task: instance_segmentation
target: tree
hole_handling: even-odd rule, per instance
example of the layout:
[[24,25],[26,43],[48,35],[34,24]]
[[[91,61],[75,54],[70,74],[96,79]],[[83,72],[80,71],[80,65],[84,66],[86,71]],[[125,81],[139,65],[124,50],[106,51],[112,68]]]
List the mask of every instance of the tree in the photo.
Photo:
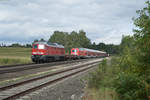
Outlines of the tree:
[[40,41],[36,39],[35,39],[33,43],[36,42]]
[[48,41],[51,42],[52,42],[55,43],[53,42],[58,43],[64,45],[65,45],[66,40],[67,36],[68,33],[66,32],[54,31],[54,34],[52,34]]
[[98,45],[98,49],[103,51],[107,50],[107,45],[106,45],[103,43],[99,43]]
[[18,43],[15,43],[10,46],[12,47],[22,47],[22,45]]
[[120,45],[119,49],[120,53],[123,53],[126,47],[127,48],[133,49],[134,47],[134,40],[133,36],[122,36],[121,44]]
[[122,40],[120,48],[121,48],[122,54],[120,58],[119,68],[120,70],[120,74],[116,77],[118,77],[115,81],[117,84],[114,85],[118,94],[120,95],[121,99],[128,100],[150,100],[150,58],[150,2],[148,1],[146,2],[147,6],[141,10],[138,10],[137,13],[139,16],[136,18],[134,18],[134,23],[137,28],[138,29],[134,29],[134,36],[124,36]]
[[89,40],[86,36],[86,32],[85,32],[82,30],[80,30],[79,33],[79,42],[81,46],[85,48],[89,48],[91,44],[90,38]]
[[42,37],[40,41],[41,42],[46,42],[46,39],[45,41]]
[[55,30],[53,36],[52,34],[49,40],[49,42],[53,42],[54,43],[55,42],[61,44],[65,46],[65,50],[68,52],[70,52],[71,48],[80,48],[81,47],[88,48],[91,44],[90,40],[86,37],[86,33],[82,30],[80,30],[79,33],[78,33],[74,31],[73,30],[70,34],[66,32],[56,31]]
[[64,45],[65,49],[67,53],[70,52],[71,48],[88,48],[98,50],[105,51],[110,54],[117,54],[119,51],[119,47],[118,45],[108,44],[107,45],[103,43],[99,43],[98,46],[95,42],[91,43],[90,39],[88,39],[87,35],[86,37],[86,32],[85,32],[82,30],[78,31],[80,32],[73,31],[70,33],[58,31],[54,31],[54,32],[49,39],[49,42],[55,43],[53,42],[58,43]]
[[30,48],[33,46],[30,44],[26,44],[25,47]]
[[98,50],[98,48],[96,47],[98,47],[94,41],[89,48],[92,49]]
[[142,10],[138,10],[137,13],[139,16],[138,18],[134,18],[134,23],[136,27],[137,27],[139,28],[134,30],[135,34],[134,33],[134,38],[136,42],[137,50],[138,57],[137,58],[139,62],[141,62],[139,66],[141,72],[146,74],[147,72],[147,75],[150,71],[149,72],[150,68],[150,2],[148,1],[146,2],[147,6],[148,7],[143,8]]

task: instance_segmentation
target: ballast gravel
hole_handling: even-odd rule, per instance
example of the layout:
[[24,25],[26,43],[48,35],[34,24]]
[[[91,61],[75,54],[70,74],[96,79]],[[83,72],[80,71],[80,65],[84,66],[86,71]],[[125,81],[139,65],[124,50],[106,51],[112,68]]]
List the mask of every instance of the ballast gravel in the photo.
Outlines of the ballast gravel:
[[96,67],[96,65],[94,68],[87,70],[89,71],[83,72],[75,76],[73,76],[68,79],[62,80],[62,81],[52,85],[45,87],[30,94],[28,94],[16,100],[82,100],[82,98],[84,95],[84,89],[86,85],[86,81],[83,79],[86,77],[88,77],[89,73],[89,72],[93,71]]

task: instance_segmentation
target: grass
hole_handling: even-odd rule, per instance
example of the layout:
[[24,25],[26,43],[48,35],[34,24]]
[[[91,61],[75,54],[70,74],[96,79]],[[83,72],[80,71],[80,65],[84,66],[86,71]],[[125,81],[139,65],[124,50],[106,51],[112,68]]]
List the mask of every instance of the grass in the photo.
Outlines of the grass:
[[20,64],[31,63],[32,62],[31,59],[31,48],[23,48],[19,47],[21,48],[17,47],[18,48],[12,47],[2,47],[4,48],[0,48],[0,65],[7,65],[16,64]]
[[116,92],[112,89],[106,88],[102,88],[98,90],[99,89],[92,88],[88,88],[87,90],[86,88],[86,93],[82,100],[118,100],[118,98],[116,97],[118,97]]
[[105,59],[100,63],[97,69],[93,72],[91,72],[87,78],[88,82],[88,83],[87,87],[88,86],[85,91],[86,91],[86,95],[83,100],[118,100],[118,96],[113,87],[113,83],[115,76],[116,78],[116,73],[118,73],[118,71],[117,67],[113,66],[113,65],[118,62],[114,61],[117,60],[113,58],[108,60]]

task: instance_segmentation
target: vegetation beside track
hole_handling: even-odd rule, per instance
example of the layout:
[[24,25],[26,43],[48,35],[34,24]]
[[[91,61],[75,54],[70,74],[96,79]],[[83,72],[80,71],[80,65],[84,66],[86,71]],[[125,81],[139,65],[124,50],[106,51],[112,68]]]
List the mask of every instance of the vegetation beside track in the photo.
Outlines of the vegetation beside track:
[[0,65],[7,65],[18,64],[22,64],[31,63],[32,62],[31,59],[31,48],[27,48],[17,47],[1,47],[0,50]]
[[[97,93],[102,93],[99,91],[104,91],[104,95],[102,99],[100,97],[97,99],[93,98],[84,100],[150,100],[150,26],[149,28],[150,22],[150,1],[146,2],[147,6],[141,10],[137,11],[137,13],[139,17],[134,19],[134,23],[136,27],[138,27],[135,31],[134,29],[135,34],[132,36],[123,36],[122,41],[120,45],[120,55],[117,57],[112,58],[110,62],[105,60],[100,64],[98,69],[90,75],[88,83],[88,86],[90,90],[96,89]],[[108,96],[108,90],[113,92],[111,93],[112,97],[117,96],[114,98],[107,99],[106,96]],[[92,96],[94,97],[98,96],[94,94],[96,96]],[[113,90],[114,91],[116,92],[114,94]],[[91,92],[88,94],[92,94]]]
[[108,62],[105,58],[99,65],[99,66],[94,72],[90,73],[89,77],[87,78],[88,80],[88,86],[85,91],[86,91],[86,92],[85,96],[83,100],[119,100],[118,97],[117,92],[116,92],[114,87],[113,86],[114,79],[115,79],[117,74],[119,71],[117,67],[115,66],[117,62],[114,60],[118,59],[114,57],[114,58],[108,60]]

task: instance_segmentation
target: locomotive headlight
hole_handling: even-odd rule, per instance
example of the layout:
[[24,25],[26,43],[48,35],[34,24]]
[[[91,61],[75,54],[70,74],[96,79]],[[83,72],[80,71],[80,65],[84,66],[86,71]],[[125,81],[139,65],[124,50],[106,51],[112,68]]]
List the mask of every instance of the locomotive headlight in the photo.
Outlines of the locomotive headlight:
[[40,44],[38,45],[38,49],[44,49],[44,45]]
[[37,54],[37,52],[33,52],[33,54]]
[[45,54],[42,52],[38,52],[38,54]]

